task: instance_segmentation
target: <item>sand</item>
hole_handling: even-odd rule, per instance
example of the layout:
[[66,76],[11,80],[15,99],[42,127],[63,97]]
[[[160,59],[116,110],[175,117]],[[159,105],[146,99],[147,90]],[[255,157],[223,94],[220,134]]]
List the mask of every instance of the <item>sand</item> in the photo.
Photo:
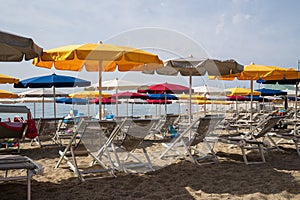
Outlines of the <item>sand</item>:
[[[122,173],[116,173],[117,178],[105,177],[100,179],[88,180],[82,183],[77,178],[74,173],[69,170],[64,161],[58,169],[54,169],[54,166],[58,160],[58,150],[61,148],[57,146],[48,146],[41,148],[36,145],[30,146],[29,141],[22,142],[21,151],[21,155],[26,155],[43,166],[44,171],[43,175],[34,175],[32,181],[32,199],[36,200],[41,199],[78,199],[82,200],[89,199],[273,199],[300,199],[300,159],[292,145],[284,151],[271,151],[266,154],[267,163],[256,165],[244,165],[239,148],[229,148],[228,144],[218,143],[215,147],[219,161],[215,164],[196,165],[182,158],[161,160],[157,158],[160,152],[164,149],[159,141],[148,140],[144,142],[156,170],[141,174],[141,173],[130,174]],[[0,199],[26,199],[26,182],[0,182],[1,194]],[[2,148],[1,153],[13,153],[17,150],[3,150]],[[79,163],[87,161],[91,158],[86,158]],[[257,157],[254,153],[250,158]],[[11,173],[21,173],[15,171]]]

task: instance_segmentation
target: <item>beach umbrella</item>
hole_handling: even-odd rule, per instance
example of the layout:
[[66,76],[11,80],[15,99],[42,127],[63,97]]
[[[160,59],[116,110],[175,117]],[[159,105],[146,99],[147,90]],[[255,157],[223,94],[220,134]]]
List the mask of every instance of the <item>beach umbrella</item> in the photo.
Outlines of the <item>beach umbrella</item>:
[[[215,59],[202,59],[196,58],[192,56],[186,57],[188,58],[183,58],[171,59],[164,62],[164,67],[156,70],[156,73],[162,75],[168,75],[175,76],[179,74],[183,76],[189,76],[189,94],[191,97],[192,91],[192,76],[204,76],[205,74],[212,75],[223,75],[233,73],[240,73],[243,69],[243,65],[240,64],[233,60],[228,60],[222,61]],[[192,103],[190,97],[189,108],[189,121],[191,124],[191,119],[192,113],[191,109]],[[151,72],[150,73],[154,73],[154,71]],[[145,72],[145,73],[149,73],[149,72]]]
[[[234,80],[235,78],[239,80],[250,80],[250,90],[253,91],[253,81],[256,80],[262,79],[263,80],[280,80],[284,78],[286,78],[290,79],[296,76],[299,76],[297,75],[297,71],[293,68],[284,68],[275,66],[257,65],[253,64],[247,65],[246,64],[242,72],[236,74],[232,74],[219,76],[217,78],[220,80]],[[252,103],[253,96],[251,93],[251,100],[250,107],[251,105],[250,112],[250,120],[252,120],[252,108],[253,104]],[[217,77],[212,77],[215,78]]]
[[189,92],[189,88],[185,86],[177,84],[173,84],[169,83],[165,82],[167,83],[156,84],[150,85],[145,89],[139,89],[138,92],[141,92],[153,94],[174,94],[187,93]]
[[[254,91],[251,89],[246,88],[242,88],[234,87],[236,88],[231,88],[225,89],[231,93],[227,96],[236,96],[234,97],[243,96],[247,96],[251,95],[250,102],[251,100],[251,104],[252,104],[253,95],[254,96],[258,96],[262,93],[255,91]],[[238,106],[237,101],[238,101],[236,98],[236,112],[238,112]],[[251,110],[252,110],[252,106],[251,105]],[[252,113],[252,111],[250,112]]]
[[[42,115],[44,118],[45,102],[50,102],[47,100],[45,100],[45,98],[54,96],[53,89],[50,89],[43,88],[39,89],[31,89],[27,91],[19,93],[19,96],[23,98],[30,98],[25,100],[34,103],[34,118],[36,115],[36,104],[37,102],[41,102],[42,104]],[[57,91],[56,89],[55,94],[55,96],[58,97],[66,97],[67,95],[68,94],[61,91]],[[55,101],[52,98],[51,102]],[[31,101],[28,99],[32,98],[32,100]]]
[[[83,90],[85,91],[79,91],[74,93],[68,94],[68,97],[73,98],[95,98],[99,97],[99,91],[89,91]],[[110,98],[112,95],[107,93],[102,92],[102,97],[106,98]]]
[[87,99],[83,98],[71,98],[59,97],[61,98],[56,98],[56,103],[70,104],[85,105],[89,103],[89,101]]
[[287,92],[286,91],[271,89],[264,88],[260,89],[254,90],[260,92],[261,94],[259,95],[264,96],[276,96],[287,95]]
[[[80,71],[84,68],[88,71],[94,72],[98,71],[99,75],[99,99],[103,98],[102,97],[102,72],[112,72],[118,69],[118,70],[122,72],[131,71],[137,71],[152,70],[158,68],[162,62],[157,55],[138,49],[124,46],[120,46],[108,44],[102,44],[102,41],[97,44],[89,44],[73,45],[65,46],[45,51],[44,51],[43,55],[35,59],[34,60],[33,64],[39,67],[50,68],[54,65],[55,68],[59,70]],[[99,116],[102,120],[102,114],[101,109],[102,104],[100,100],[99,107]]]
[[252,94],[253,96],[257,96],[261,95],[261,92],[255,91],[254,89],[254,91],[250,89],[246,88],[242,88],[234,87],[236,88],[231,88],[225,89],[231,93],[226,96],[247,96]]
[[[128,109],[129,99],[146,99],[149,97],[145,94],[143,93],[131,92],[127,91],[125,92],[117,93],[112,95],[112,98],[119,102],[118,100],[121,99],[126,99],[127,106],[126,109],[127,107],[126,113],[127,113],[126,115],[128,116]],[[132,115],[133,113],[133,103],[132,105]]]
[[[266,84],[276,84],[287,85],[291,85],[291,84],[295,85],[295,113],[297,113],[297,109],[298,95],[298,91],[300,80],[300,75],[298,71],[297,70],[295,77],[288,79],[290,77],[285,76],[285,77],[279,80],[272,80],[270,79],[264,80],[261,79],[256,81],[259,83]],[[295,119],[297,119],[297,114],[295,115]],[[299,78],[294,78],[297,77]]]
[[0,61],[5,62],[19,62],[23,60],[24,57],[26,59],[24,60],[29,60],[35,58],[33,57],[41,56],[43,52],[43,49],[36,44],[34,42],[31,38],[27,38],[22,36],[17,35],[1,31],[0,32]]
[[9,91],[4,90],[0,90],[0,98],[18,98],[19,97],[18,94],[13,93]]
[[[92,82],[81,79],[74,77],[69,76],[52,74],[52,75],[39,76],[26,79],[22,80],[16,84],[14,84],[15,89],[16,88],[53,88],[53,98],[55,99],[56,95],[55,88],[77,87],[85,87],[91,85],[91,83]],[[56,111],[55,100],[54,102],[54,118],[56,118]]]
[[207,85],[202,85],[204,86],[199,86],[191,88],[193,89],[195,94],[204,95],[226,95],[229,93],[226,90],[221,88],[209,86]]
[[10,83],[8,84],[17,83],[19,82],[19,79],[14,77],[9,76],[1,74],[0,75],[0,84],[3,84]]
[[[115,78],[115,79],[103,81],[102,84],[101,90],[115,90],[116,95],[118,92],[119,94],[119,90],[136,90],[141,87],[143,88],[146,87],[139,83],[122,79]],[[92,86],[84,89],[89,90],[91,89],[94,90],[99,90],[99,84],[96,84]],[[119,103],[118,98],[118,96],[116,96],[117,103],[116,104],[116,116],[120,115],[119,114],[118,103]]]

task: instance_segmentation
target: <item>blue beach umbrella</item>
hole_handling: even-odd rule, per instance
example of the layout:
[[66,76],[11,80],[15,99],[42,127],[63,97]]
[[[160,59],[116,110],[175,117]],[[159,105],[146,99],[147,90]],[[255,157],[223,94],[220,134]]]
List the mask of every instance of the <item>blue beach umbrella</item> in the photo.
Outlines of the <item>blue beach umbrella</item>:
[[[56,75],[55,73],[51,75],[40,76],[34,77],[28,79],[22,80],[14,85],[14,88],[49,88],[53,87],[53,96],[55,100],[55,98],[55,88],[76,87],[86,87],[91,85],[91,83],[92,82],[81,79],[74,77],[62,75]],[[56,110],[55,101],[54,102],[54,116],[56,119]]]
[[56,98],[56,103],[70,104],[85,105],[89,103],[90,102],[86,99],[82,98],[68,98],[62,97],[60,98]]
[[287,92],[286,91],[278,90],[263,88],[261,89],[255,90],[261,92],[261,96],[274,96],[287,95]]

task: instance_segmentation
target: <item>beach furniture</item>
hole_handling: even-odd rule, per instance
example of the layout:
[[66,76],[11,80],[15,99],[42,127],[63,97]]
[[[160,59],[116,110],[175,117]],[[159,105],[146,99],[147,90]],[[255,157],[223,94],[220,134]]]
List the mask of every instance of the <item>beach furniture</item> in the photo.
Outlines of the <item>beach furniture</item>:
[[[97,175],[104,173],[108,173],[108,175],[114,177],[112,165],[109,153],[108,154],[107,149],[102,147],[107,144],[108,139],[105,133],[102,129],[98,120],[88,120],[82,119],[77,126],[76,130],[74,132],[72,137],[63,151],[59,151],[60,156],[59,160],[55,166],[55,170],[59,167],[63,160],[65,160],[72,171],[76,174],[80,181],[85,181],[86,179],[97,178],[102,177]],[[89,167],[83,168],[79,165],[77,161],[78,157],[87,157],[91,156],[93,161]],[[100,157],[98,151],[104,149],[107,157],[108,158],[107,162],[103,161],[104,156]],[[90,167],[94,167],[97,166],[97,168],[90,169]],[[95,175],[93,176],[86,177],[87,175]]]
[[[13,117],[15,118],[8,121],[1,120],[0,125],[0,139],[4,140],[0,143],[7,148],[10,147],[17,147],[18,149],[18,154],[20,151],[20,141],[21,141],[25,138],[28,126],[27,122],[22,117],[18,117]],[[9,105],[0,105],[0,113],[7,113],[26,114],[27,116],[30,114],[30,110],[25,106]]]
[[281,144],[285,141],[286,144],[294,144],[297,153],[300,157],[299,142],[300,144],[300,126],[294,126],[293,128],[281,129],[277,129],[273,132],[268,133],[267,136],[270,140],[276,149],[277,149],[281,151],[283,150],[278,146]]
[[[179,130],[179,136],[169,143],[162,143],[166,148],[162,153],[159,158],[162,159],[166,158],[170,156],[183,156],[191,161],[196,164],[204,163],[204,161],[217,161],[217,157],[213,149],[215,143],[216,143],[217,139],[215,136],[217,135],[215,131],[217,127],[221,122],[224,118],[224,116],[212,115],[208,115],[196,118],[188,127],[184,128],[182,132]],[[198,146],[201,142],[204,149],[199,150]]]
[[[38,133],[37,137],[32,140],[31,143],[35,142],[41,147],[45,146],[46,145],[42,143],[51,140],[56,137],[55,136],[56,132],[59,127],[64,119],[63,117],[58,117],[60,118],[43,118],[33,119],[36,121],[36,125],[38,132]],[[54,142],[52,145],[55,144]]]
[[[235,134],[220,135],[219,137],[219,141],[224,143],[236,145],[241,149],[244,162],[248,165],[249,164],[256,164],[265,163],[266,161],[264,155],[264,144],[265,144],[263,140],[267,133],[270,132],[279,121],[279,120],[283,118],[279,116],[269,116],[260,122],[248,132],[243,132]],[[247,157],[246,153],[247,149],[249,151],[258,150],[260,155],[261,159],[260,161],[249,161]]]
[[[22,180],[26,180],[27,182],[27,200],[31,200],[31,179],[34,174],[42,174],[42,167],[26,156],[16,155],[0,155],[0,170],[1,170],[5,172],[3,177],[0,177],[0,181],[5,181]],[[24,175],[15,176],[11,176],[7,173],[11,170],[26,170],[26,176]]]
[[[129,172],[142,172],[147,169],[154,171],[151,161],[145,147],[141,145],[144,139],[149,133],[151,129],[157,121],[157,119],[153,119],[149,118],[145,119],[136,119],[126,118],[122,123],[120,130],[111,135],[109,139],[110,143],[105,146],[109,151],[113,153],[114,157],[113,164],[115,169],[121,171],[128,173]],[[143,153],[137,153],[136,150],[141,149]]]
[[153,135],[156,140],[156,136],[157,137],[161,139],[165,139],[168,136],[170,136],[170,126],[175,126],[178,124],[180,117],[180,115],[168,114],[162,116],[150,131],[150,135]]

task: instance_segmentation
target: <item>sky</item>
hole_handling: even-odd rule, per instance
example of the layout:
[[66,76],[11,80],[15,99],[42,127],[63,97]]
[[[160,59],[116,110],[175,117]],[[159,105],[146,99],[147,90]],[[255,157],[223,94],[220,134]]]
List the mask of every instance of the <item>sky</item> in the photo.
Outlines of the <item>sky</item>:
[[[130,45],[137,48],[143,48],[158,54],[163,59],[169,59],[177,56],[186,57],[190,55],[205,56],[222,60],[233,59],[244,65],[251,63],[284,67],[297,67],[300,56],[300,2],[296,0],[202,0],[188,0],[184,1],[174,0],[154,0],[150,1],[140,0],[111,1],[95,0],[80,1],[76,0],[46,0],[42,1],[36,0],[27,1],[9,0],[1,0],[0,15],[1,30],[31,38],[45,50],[71,44],[97,43],[101,41],[118,45]],[[33,66],[30,60],[17,63],[1,63],[1,73],[23,79],[53,73],[70,75],[88,79],[95,83],[97,73],[74,72],[51,70]],[[108,80],[117,77],[147,83],[162,81],[187,83],[187,78],[144,75],[133,73],[126,73],[117,72],[113,73],[105,73],[103,79]],[[224,83],[225,87],[237,86],[242,87],[248,87],[249,83],[245,81],[233,81]],[[206,81],[203,77],[193,78],[193,86],[201,85]],[[12,89],[11,85],[0,85],[1,89]],[[213,81],[212,85],[220,84]]]

